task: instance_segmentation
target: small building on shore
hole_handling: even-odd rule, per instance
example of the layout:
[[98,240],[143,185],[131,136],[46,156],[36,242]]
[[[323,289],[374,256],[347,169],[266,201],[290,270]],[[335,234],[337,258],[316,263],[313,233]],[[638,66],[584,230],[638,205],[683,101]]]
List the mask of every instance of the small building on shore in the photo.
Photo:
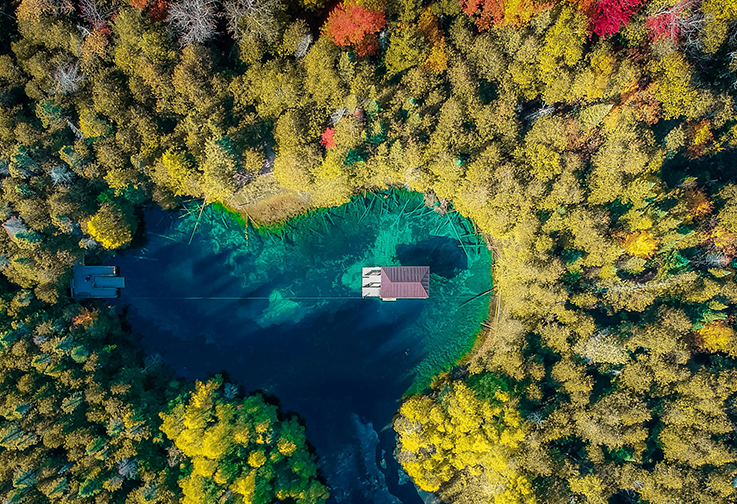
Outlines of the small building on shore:
[[125,278],[118,275],[117,267],[113,266],[97,266],[75,265],[73,268],[73,277],[71,281],[71,294],[73,298],[81,299],[86,298],[118,298],[121,289],[125,287]]
[[429,295],[429,266],[399,266],[397,267],[372,267],[362,268],[362,297],[377,297],[384,301],[395,301],[399,299],[427,299]]

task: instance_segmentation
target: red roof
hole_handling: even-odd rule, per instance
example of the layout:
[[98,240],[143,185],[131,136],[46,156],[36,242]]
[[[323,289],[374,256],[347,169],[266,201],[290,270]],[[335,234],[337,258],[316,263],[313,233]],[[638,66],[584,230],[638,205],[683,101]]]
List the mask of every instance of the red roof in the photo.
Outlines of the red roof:
[[407,298],[424,299],[429,297],[429,266],[402,266],[400,267],[381,267],[381,279],[380,296],[383,298]]

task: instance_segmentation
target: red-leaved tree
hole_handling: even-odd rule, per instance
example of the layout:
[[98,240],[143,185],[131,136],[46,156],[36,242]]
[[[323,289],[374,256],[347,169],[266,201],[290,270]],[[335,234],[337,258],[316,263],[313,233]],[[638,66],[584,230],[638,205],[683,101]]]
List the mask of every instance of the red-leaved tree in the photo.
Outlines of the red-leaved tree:
[[678,16],[676,14],[664,13],[649,17],[646,22],[646,27],[648,30],[649,39],[656,40],[665,37],[669,37],[675,41],[679,40],[680,32],[677,20]]
[[697,14],[697,0],[681,0],[673,5],[662,8],[654,15],[647,19],[646,24],[650,40],[656,40],[664,37],[668,37],[677,42],[682,36],[686,36],[697,31],[701,28],[701,18]]
[[599,0],[596,5],[591,20],[591,31],[599,36],[604,37],[617,33],[630,19],[644,2],[644,0]]
[[148,12],[150,17],[155,21],[162,21],[166,20],[168,12],[168,4],[167,0],[151,0],[149,3],[149,7]]
[[488,30],[492,25],[501,24],[504,19],[504,6],[502,0],[461,0],[460,5],[463,12],[474,20],[474,22],[480,30]]
[[147,9],[150,17],[156,21],[162,21],[166,20],[168,7],[167,0],[130,0],[131,6],[140,11]]
[[342,46],[353,45],[360,56],[375,53],[378,48],[378,39],[376,35],[386,24],[385,13],[381,11],[371,10],[351,2],[344,2],[332,11],[322,29],[323,33],[328,35],[338,45]]
[[324,146],[326,149],[330,149],[336,146],[336,142],[334,138],[334,133],[335,131],[333,127],[329,127],[321,134],[320,144]]

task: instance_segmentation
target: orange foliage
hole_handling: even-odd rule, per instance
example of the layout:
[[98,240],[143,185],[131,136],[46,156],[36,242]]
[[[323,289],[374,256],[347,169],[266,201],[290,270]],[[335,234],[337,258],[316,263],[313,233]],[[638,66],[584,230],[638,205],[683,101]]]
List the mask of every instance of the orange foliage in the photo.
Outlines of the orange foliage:
[[442,31],[439,26],[438,19],[429,9],[425,9],[419,18],[417,25],[417,30],[427,38],[431,43],[436,44],[444,40]]
[[108,36],[104,32],[95,29],[86,37],[84,39],[81,45],[81,59],[84,66],[91,64],[95,58],[105,58],[107,52]]
[[89,328],[97,319],[99,313],[95,310],[89,310],[85,308],[82,308],[79,314],[75,316],[72,320],[73,325],[77,326],[81,326],[85,328]]
[[168,4],[166,0],[154,0],[149,3],[149,16],[155,21],[163,21],[167,18],[168,10]]
[[654,86],[650,85],[643,89],[638,89],[630,92],[623,96],[623,104],[634,113],[637,119],[649,125],[653,125],[661,119],[662,115],[662,109],[661,102],[655,96]]
[[462,0],[461,5],[462,11],[470,17],[474,18],[474,22],[480,30],[487,30],[493,25],[502,24],[504,17],[504,9],[502,0]]
[[568,0],[568,3],[580,11],[589,16],[592,14],[594,7],[596,3],[596,0]]
[[691,189],[686,192],[685,199],[690,215],[695,218],[706,216],[713,210],[714,204],[705,194],[701,189]]
[[445,49],[446,43],[443,33],[439,26],[438,19],[429,9],[426,9],[419,18],[417,27],[418,31],[428,39],[432,44],[429,56],[425,62],[425,67],[433,73],[439,74],[447,69],[448,57]]
[[537,14],[547,9],[552,7],[552,3],[547,3],[539,4],[534,0],[460,0],[460,6],[465,14],[473,18],[476,25],[480,30],[487,30],[493,25],[512,25],[519,26],[526,23]]
[[155,21],[164,21],[167,16],[168,4],[166,0],[130,0],[131,6],[140,11],[142,11],[148,7],[148,13],[151,19]]
[[333,148],[337,145],[334,136],[335,129],[333,127],[329,127],[324,130],[321,136],[319,143],[327,149]]
[[375,34],[383,28],[386,23],[385,13],[377,10],[372,10],[352,2],[344,2],[332,10],[322,30],[323,34],[327,34],[337,45],[342,46],[354,45],[359,56],[374,54],[378,49],[378,38]]

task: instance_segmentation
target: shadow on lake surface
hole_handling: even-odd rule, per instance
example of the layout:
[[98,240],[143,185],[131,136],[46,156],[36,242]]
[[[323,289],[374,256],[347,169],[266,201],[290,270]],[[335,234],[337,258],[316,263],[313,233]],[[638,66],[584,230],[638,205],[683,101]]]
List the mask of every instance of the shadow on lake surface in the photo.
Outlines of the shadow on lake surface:
[[[107,261],[118,266],[128,282],[117,305],[127,310],[127,319],[149,352],[160,354],[182,376],[198,380],[224,371],[248,391],[259,389],[278,397],[284,410],[297,412],[306,422],[308,440],[315,446],[324,476],[331,487],[331,502],[359,503],[421,503],[411,482],[404,485],[392,454],[395,439],[390,424],[403,393],[426,388],[431,376],[450,366],[471,347],[474,335],[488,311],[488,296],[483,296],[458,309],[462,303],[491,287],[489,251],[473,242],[471,225],[456,214],[442,216],[424,207],[422,196],[411,193],[391,193],[387,196],[355,197],[350,204],[293,220],[280,234],[257,232],[239,225],[223,213],[207,207],[190,245],[196,212],[171,214],[155,209],[146,213],[146,243]],[[360,298],[361,266],[430,265],[430,299],[389,302]],[[466,246],[461,248],[457,238],[465,236]]]

